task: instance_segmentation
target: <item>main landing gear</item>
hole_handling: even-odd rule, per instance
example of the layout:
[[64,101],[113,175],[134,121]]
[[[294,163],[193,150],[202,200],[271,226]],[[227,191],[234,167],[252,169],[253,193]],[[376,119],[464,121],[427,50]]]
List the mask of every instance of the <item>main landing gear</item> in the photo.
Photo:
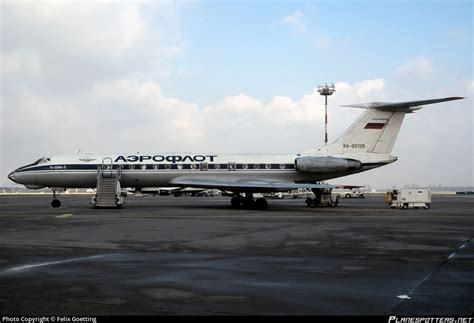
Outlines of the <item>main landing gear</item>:
[[59,195],[59,193],[56,193],[56,190],[53,190],[53,202],[52,200],[51,205],[53,208],[57,208],[61,206],[61,203],[59,199],[57,199],[57,195]]
[[235,195],[231,200],[231,204],[233,208],[240,209],[238,208],[251,209],[256,209],[263,210],[267,209],[268,205],[266,199],[262,198],[254,199],[251,193],[245,193],[247,194],[243,197],[239,195]]
[[328,206],[333,207],[337,206],[339,201],[337,195],[334,200],[332,194],[332,189],[312,189],[313,192],[315,197],[313,198],[309,197],[306,199],[306,203],[308,207],[315,206],[313,207],[320,206]]

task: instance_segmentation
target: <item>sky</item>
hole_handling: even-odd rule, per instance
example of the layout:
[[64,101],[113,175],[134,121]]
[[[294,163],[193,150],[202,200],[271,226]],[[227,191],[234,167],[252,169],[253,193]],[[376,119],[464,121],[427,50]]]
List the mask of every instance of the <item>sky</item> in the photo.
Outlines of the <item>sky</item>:
[[71,155],[79,149],[89,154],[190,152],[223,153],[294,153],[324,145],[324,99],[316,90],[318,85],[327,82],[336,84],[336,92],[329,99],[329,140],[334,141],[363,112],[359,109],[346,108],[339,105],[379,101],[393,102],[464,95],[464,100],[432,105],[406,117],[392,153],[400,159],[394,164],[364,173],[333,180],[332,183],[386,187],[410,185],[474,186],[473,138],[473,1],[241,1],[115,2],[0,1],[0,186],[14,184],[6,178],[10,171],[44,156]]

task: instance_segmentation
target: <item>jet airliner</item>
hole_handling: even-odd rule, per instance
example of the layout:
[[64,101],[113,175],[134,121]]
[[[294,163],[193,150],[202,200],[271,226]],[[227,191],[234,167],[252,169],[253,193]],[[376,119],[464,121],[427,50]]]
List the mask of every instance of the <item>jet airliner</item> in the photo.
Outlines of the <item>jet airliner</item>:
[[[231,203],[234,207],[254,207],[265,210],[268,202],[262,198],[254,200],[252,193],[281,192],[301,188],[311,189],[316,193],[335,187],[321,182],[326,180],[362,172],[395,162],[397,157],[390,155],[405,115],[420,109],[425,105],[461,99],[463,97],[448,97],[446,98],[392,103],[382,102],[374,102],[346,106],[365,109],[364,113],[333,143],[323,147],[292,154],[193,154],[171,153],[96,155],[77,155],[57,157],[43,157],[32,163],[19,168],[9,174],[8,178],[31,189],[50,187],[53,191],[53,207],[61,206],[55,192],[69,188],[99,188],[100,180],[118,173],[117,180],[119,188],[131,187],[137,190],[143,187],[186,187],[223,190],[234,193]],[[118,206],[119,197],[115,196],[118,202],[113,205]]]

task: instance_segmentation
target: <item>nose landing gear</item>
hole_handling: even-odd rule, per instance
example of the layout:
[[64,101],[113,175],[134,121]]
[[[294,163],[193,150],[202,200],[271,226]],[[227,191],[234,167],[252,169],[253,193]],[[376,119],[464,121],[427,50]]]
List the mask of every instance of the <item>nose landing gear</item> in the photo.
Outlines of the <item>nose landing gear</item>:
[[56,197],[60,194],[55,192],[57,191],[53,189],[53,201],[51,202],[51,206],[54,208],[59,208],[61,205],[61,203],[60,200]]
[[52,199],[54,200],[51,202],[51,204],[53,208],[57,208],[61,206],[61,204],[60,200],[56,199]]

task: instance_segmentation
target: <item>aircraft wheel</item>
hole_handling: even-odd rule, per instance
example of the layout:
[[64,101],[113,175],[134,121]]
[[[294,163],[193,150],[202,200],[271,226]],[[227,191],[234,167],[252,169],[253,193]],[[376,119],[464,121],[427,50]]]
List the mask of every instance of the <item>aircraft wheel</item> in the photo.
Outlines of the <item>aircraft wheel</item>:
[[57,208],[61,206],[61,202],[57,199],[53,199],[52,204],[51,202],[51,206],[54,208]]
[[242,200],[240,196],[234,196],[231,200],[231,204],[233,208],[240,208],[242,203]]
[[249,197],[247,197],[242,200],[242,204],[243,208],[248,209],[254,209],[256,203],[254,199]]
[[430,204],[426,203],[424,207],[422,208],[426,209],[429,209],[430,208]]
[[256,208],[260,210],[264,210],[267,209],[268,205],[267,201],[265,200],[267,199],[262,198],[258,198],[255,203]]
[[349,194],[346,194],[345,197],[347,199],[351,197]]

